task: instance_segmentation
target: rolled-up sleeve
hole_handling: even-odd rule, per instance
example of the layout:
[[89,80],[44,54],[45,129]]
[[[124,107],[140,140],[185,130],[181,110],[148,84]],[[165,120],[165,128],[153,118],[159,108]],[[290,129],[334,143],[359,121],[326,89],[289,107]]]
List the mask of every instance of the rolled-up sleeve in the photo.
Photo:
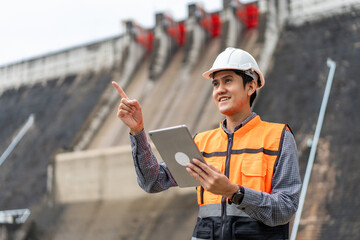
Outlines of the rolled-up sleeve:
[[139,185],[143,190],[147,192],[152,193],[160,192],[174,186],[178,186],[175,180],[172,176],[169,170],[164,162],[158,162],[156,158],[151,149],[151,147],[147,140],[146,134],[144,130],[139,133],[135,135],[130,135],[130,140],[132,151],[132,155],[134,163],[137,179]]
[[244,187],[245,193],[242,203],[238,207],[248,214],[249,216],[270,226],[275,226],[284,224],[290,221],[292,217],[298,208],[299,196],[301,188],[301,182],[298,165],[297,149],[294,137],[290,131],[286,130],[285,133],[282,149],[280,156],[276,164],[273,176],[272,183],[271,193],[256,191],[252,189]]

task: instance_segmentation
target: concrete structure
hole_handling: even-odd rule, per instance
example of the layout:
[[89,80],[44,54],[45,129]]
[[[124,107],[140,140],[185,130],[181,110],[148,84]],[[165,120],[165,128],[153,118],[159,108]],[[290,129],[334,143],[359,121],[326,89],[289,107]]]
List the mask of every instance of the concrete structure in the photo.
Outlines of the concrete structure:
[[[137,185],[135,172],[133,165],[130,146],[124,144],[124,146],[101,149],[96,149],[58,154],[55,159],[54,171],[50,170],[50,172],[54,172],[54,183],[55,181],[54,189],[50,186],[51,191],[55,191],[56,199],[57,203],[114,200],[119,199],[128,200],[143,196],[145,194]],[[160,160],[158,153],[153,146],[153,150],[157,155]]]
[[[339,68],[342,74],[351,73],[346,83],[335,85],[338,89],[337,96],[351,96],[356,103],[357,96],[351,89],[357,90],[355,82],[351,81],[359,75],[350,66],[357,61],[356,52],[359,48],[357,37],[358,28],[356,11],[348,16],[336,18],[338,13],[358,8],[358,1],[350,0],[345,1],[335,0],[277,1],[272,0],[259,3],[265,14],[261,16],[261,23],[257,29],[245,29],[229,10],[219,11],[233,29],[243,29],[237,34],[231,31],[222,38],[206,39],[200,24],[193,28],[194,44],[189,47],[189,53],[186,58],[183,49],[175,47],[174,52],[169,52],[169,36],[160,28],[160,36],[167,43],[155,49],[155,56],[161,56],[155,67],[143,47],[136,42],[131,34],[115,37],[49,54],[25,61],[0,67],[0,118],[1,132],[0,151],[4,148],[27,116],[33,111],[36,118],[35,126],[27,134],[14,155],[0,168],[1,206],[6,208],[27,207],[18,205],[28,204],[32,211],[31,221],[36,222],[37,228],[29,223],[26,227],[45,239],[183,239],[185,231],[190,236],[196,214],[195,192],[191,189],[183,190],[178,188],[156,195],[149,195],[142,192],[137,185],[128,140],[128,131],[115,116],[119,97],[109,83],[114,80],[119,82],[130,97],[139,99],[143,107],[146,130],[178,124],[186,123],[193,134],[216,126],[223,117],[219,114],[211,100],[211,86],[201,79],[201,73],[210,67],[221,48],[229,44],[249,51],[257,58],[262,71],[266,72],[267,86],[260,93],[254,108],[267,120],[289,122],[295,131],[299,148],[300,168],[304,169],[307,148],[305,143],[312,132],[313,117],[317,115],[316,108],[323,78],[321,61],[325,52],[317,49],[327,45],[326,53],[336,51],[342,64]],[[340,238],[359,235],[357,213],[358,205],[351,195],[358,177],[350,172],[358,166],[348,152],[357,151],[346,147],[358,144],[358,138],[340,134],[334,130],[320,140],[319,163],[315,163],[316,177],[308,195],[313,200],[305,205],[304,219],[300,225],[299,239],[327,239],[330,232]],[[358,113],[348,109],[353,100],[345,99],[340,103],[335,103],[326,126],[330,127],[332,120],[341,122],[340,132],[356,132],[341,127],[355,124],[346,118],[358,119]],[[340,152],[349,159],[344,166],[347,172],[341,171],[342,163],[328,161],[333,154],[331,150],[341,148],[348,150]],[[352,38],[340,39],[328,29],[328,25],[334,26],[335,30]],[[339,138],[345,139],[346,143],[331,144],[333,133]],[[336,182],[344,189],[343,198],[334,191]],[[333,51],[329,41],[340,43]],[[306,114],[299,114],[299,107],[306,107]],[[349,47],[346,54],[337,50]],[[330,16],[336,16],[323,22],[319,20]],[[313,79],[303,75],[311,71]],[[316,35],[319,28],[323,39]],[[301,40],[308,35],[311,41]],[[81,88],[83,82],[88,83],[86,88]],[[313,92],[307,88],[308,83],[312,86]],[[14,176],[20,176],[18,183]],[[293,45],[287,38],[297,43]],[[325,193],[316,195],[324,189]],[[299,63],[295,68],[293,62]],[[348,207],[343,207],[344,201]]]
[[74,74],[89,72],[97,72],[106,69],[111,69],[119,63],[121,58],[120,51],[124,44],[124,38],[117,36],[108,39],[62,50],[16,63],[0,66],[0,94],[4,91],[11,88],[18,88],[21,86],[33,85],[37,83],[41,83],[64,76]]
[[352,10],[360,7],[360,2],[357,0],[298,0],[291,0],[289,8],[290,16],[288,20],[290,24],[301,25],[307,22],[315,21],[329,16],[348,12]]

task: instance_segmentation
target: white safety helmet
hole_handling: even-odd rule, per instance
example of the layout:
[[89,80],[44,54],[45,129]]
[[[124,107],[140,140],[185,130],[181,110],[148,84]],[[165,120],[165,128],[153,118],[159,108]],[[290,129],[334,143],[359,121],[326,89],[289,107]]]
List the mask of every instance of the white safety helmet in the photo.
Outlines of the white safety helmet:
[[258,85],[257,89],[264,87],[265,81],[263,75],[255,59],[247,52],[243,50],[229,47],[219,54],[213,64],[212,68],[201,75],[207,79],[212,79],[213,73],[218,71],[225,70],[239,70],[244,71],[245,74],[253,78]]

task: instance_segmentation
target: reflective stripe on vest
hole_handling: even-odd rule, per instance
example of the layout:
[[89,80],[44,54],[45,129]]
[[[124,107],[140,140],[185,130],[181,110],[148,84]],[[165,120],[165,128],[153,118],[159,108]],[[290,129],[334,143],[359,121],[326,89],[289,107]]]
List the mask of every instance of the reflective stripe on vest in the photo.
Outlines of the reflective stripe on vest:
[[[270,193],[275,161],[280,155],[283,136],[286,128],[284,124],[271,123],[262,121],[258,115],[240,128],[232,135],[228,135],[222,128],[222,122],[219,128],[205,132],[197,134],[194,140],[207,163],[212,165],[218,169],[228,177],[231,182],[259,191]],[[222,196],[213,194],[198,187],[197,189],[198,195],[198,202],[200,206],[208,204],[220,204],[222,200]]]
[[[212,217],[216,217],[221,216],[221,213],[222,209],[220,204],[206,204],[208,205],[203,205],[199,207],[199,210],[198,217],[203,218]],[[237,205],[233,204],[226,204],[226,208],[227,216],[250,217],[249,216],[249,215],[245,213],[245,212],[238,208],[237,209]]]

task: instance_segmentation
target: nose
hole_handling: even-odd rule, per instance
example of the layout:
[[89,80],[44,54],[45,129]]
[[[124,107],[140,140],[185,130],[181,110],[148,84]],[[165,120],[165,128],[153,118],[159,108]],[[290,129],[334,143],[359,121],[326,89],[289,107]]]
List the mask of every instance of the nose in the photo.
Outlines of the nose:
[[218,87],[215,89],[214,90],[217,95],[220,95],[225,93],[226,91],[225,85],[224,84],[220,82]]
[[219,86],[218,87],[213,89],[213,98],[217,104],[218,100],[219,102],[219,97],[225,94],[226,92],[226,90],[223,84],[219,84]]

